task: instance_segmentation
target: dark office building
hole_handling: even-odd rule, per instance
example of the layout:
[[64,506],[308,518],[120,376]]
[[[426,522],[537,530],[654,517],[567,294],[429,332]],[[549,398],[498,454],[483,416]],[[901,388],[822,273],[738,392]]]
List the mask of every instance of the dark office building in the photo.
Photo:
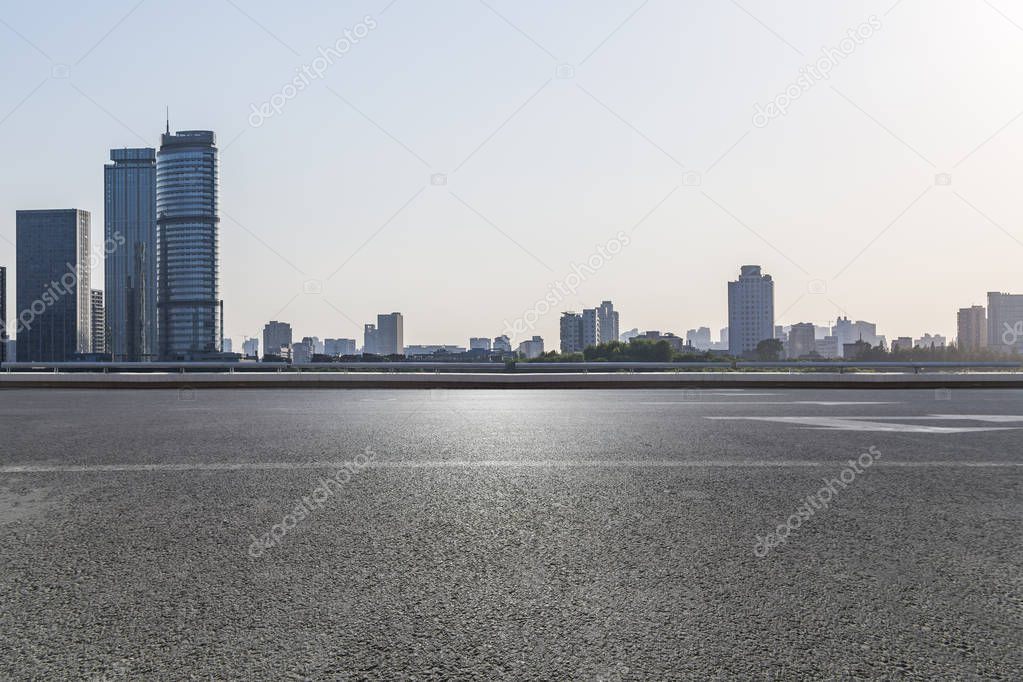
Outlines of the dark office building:
[[105,248],[105,313],[109,344],[105,351],[116,361],[139,361],[155,359],[157,351],[157,236],[156,213],[156,150],[151,148],[112,149],[109,156],[113,162],[104,166],[105,210],[104,216]]
[[7,341],[9,337],[7,330],[7,294],[6,285],[7,277],[6,267],[0,266],[0,362],[7,362],[6,355]]
[[156,175],[158,314],[159,356],[166,361],[207,360],[219,351],[218,305],[218,169],[215,134],[209,131],[182,131],[172,134],[168,131],[163,137],[157,160]]
[[103,354],[107,353],[107,330],[104,303],[104,292],[101,290],[91,290],[91,304],[92,326],[91,325],[92,351],[93,354]]
[[82,209],[16,211],[17,293],[17,357],[22,362],[62,362],[75,360],[78,355],[91,353],[92,347],[90,266],[89,253],[90,214]]

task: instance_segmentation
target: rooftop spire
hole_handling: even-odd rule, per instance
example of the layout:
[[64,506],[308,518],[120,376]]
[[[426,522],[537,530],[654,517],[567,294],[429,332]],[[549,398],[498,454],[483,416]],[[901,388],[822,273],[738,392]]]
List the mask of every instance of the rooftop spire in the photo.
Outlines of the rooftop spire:
[[170,105],[166,106],[166,134],[170,135],[169,120],[169,106]]

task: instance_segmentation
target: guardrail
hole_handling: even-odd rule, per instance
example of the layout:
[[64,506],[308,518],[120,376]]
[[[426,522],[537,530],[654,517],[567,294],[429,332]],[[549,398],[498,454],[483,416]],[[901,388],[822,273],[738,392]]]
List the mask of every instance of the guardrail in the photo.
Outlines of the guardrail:
[[59,373],[95,372],[108,373],[177,373],[200,372],[206,373],[336,371],[345,372],[402,372],[535,373],[641,372],[672,372],[709,370],[728,371],[784,370],[795,371],[833,371],[841,373],[851,370],[884,371],[910,371],[917,373],[928,370],[1021,370],[1023,365],[1020,361],[947,362],[940,361],[818,362],[750,362],[744,361],[672,362],[541,362],[521,363],[485,362],[339,362],[290,364],[282,362],[129,362],[119,363],[97,362],[72,362],[50,363],[17,362],[0,364],[0,370],[9,373],[46,372]]

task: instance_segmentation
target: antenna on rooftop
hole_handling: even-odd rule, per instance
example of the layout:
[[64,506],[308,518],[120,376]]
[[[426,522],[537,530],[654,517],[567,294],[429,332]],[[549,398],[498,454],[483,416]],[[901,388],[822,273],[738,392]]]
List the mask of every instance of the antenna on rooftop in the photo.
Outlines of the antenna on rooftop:
[[166,134],[170,135],[169,120],[169,106],[170,105],[166,106]]

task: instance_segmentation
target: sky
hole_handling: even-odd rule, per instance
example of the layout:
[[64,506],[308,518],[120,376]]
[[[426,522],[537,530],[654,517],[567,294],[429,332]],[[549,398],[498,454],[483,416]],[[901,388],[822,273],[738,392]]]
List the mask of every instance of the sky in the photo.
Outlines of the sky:
[[271,318],[291,322],[297,336],[358,338],[379,312],[403,312],[406,344],[467,344],[469,336],[544,336],[550,348],[557,346],[559,313],[614,301],[624,329],[672,331],[727,325],[726,282],[745,264],[760,264],[775,280],[777,323],[829,323],[841,315],[875,322],[886,336],[954,335],[956,309],[985,302],[987,291],[1023,292],[1023,205],[1020,201],[1023,91],[1023,7],[1007,0],[893,0],[856,2],[726,0],[440,0],[428,3],[400,0],[283,3],[260,0],[111,0],[95,3],[0,4],[0,59],[7,84],[0,92],[0,265],[7,265],[13,309],[15,210],[78,207],[92,212],[94,245],[102,233],[103,166],[112,147],[158,146],[168,106],[172,130],[216,130],[220,150],[221,284],[227,337],[257,336]]

